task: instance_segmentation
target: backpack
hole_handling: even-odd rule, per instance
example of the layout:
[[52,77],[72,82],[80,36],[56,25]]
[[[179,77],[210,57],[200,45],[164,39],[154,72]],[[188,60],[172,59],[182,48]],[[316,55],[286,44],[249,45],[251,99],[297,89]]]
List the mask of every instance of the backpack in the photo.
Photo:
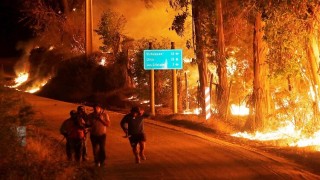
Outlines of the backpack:
[[69,135],[69,138],[74,139],[84,139],[85,136],[84,129],[80,127],[76,126],[72,128]]

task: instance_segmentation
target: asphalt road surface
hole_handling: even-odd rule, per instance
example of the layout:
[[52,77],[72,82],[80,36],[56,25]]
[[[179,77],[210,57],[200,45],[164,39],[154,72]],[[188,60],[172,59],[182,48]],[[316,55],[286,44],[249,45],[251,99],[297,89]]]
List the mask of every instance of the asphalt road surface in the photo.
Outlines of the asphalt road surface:
[[[253,148],[241,146],[212,138],[202,138],[189,132],[188,133],[175,130],[169,126],[153,120],[146,120],[145,127],[147,136],[146,153],[147,160],[143,161],[139,164],[135,164],[134,157],[127,138],[123,138],[123,133],[119,124],[123,114],[108,111],[112,124],[107,131],[107,158],[106,165],[97,170],[92,161],[92,151],[90,141],[88,144],[90,162],[70,173],[66,173],[64,177],[70,178],[75,177],[82,177],[96,179],[247,179],[320,179],[320,177],[305,170],[297,164],[285,159]],[[44,118],[50,126],[49,130],[58,135],[58,130],[63,120],[68,118],[68,114],[71,109],[75,109],[77,105],[48,99],[26,94],[25,93],[26,100],[32,104],[37,111],[41,112]],[[88,108],[89,112],[92,109]]]

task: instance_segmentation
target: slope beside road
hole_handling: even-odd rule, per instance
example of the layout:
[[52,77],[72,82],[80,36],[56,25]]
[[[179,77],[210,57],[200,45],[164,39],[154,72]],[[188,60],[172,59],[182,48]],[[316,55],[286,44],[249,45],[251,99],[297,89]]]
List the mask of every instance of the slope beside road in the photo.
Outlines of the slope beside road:
[[[119,125],[121,119],[124,115],[119,113],[108,111],[112,124],[108,129],[107,142],[107,162],[105,167],[96,168],[92,161],[92,151],[90,142],[88,141],[89,156],[90,161],[65,169],[56,179],[71,179],[75,178],[88,179],[320,179],[320,176],[307,171],[301,166],[283,158],[250,147],[246,147],[209,137],[195,131],[187,130],[168,125],[154,120],[146,120],[145,128],[147,136],[147,141],[146,152],[147,160],[139,164],[135,164],[133,155],[127,139],[123,137],[123,133]],[[45,120],[47,125],[44,130],[48,135],[58,139],[60,138],[58,130],[61,124],[68,116],[70,110],[76,108],[78,104],[73,104],[40,97],[29,94],[23,94],[23,96]],[[63,147],[60,151],[64,151]]]

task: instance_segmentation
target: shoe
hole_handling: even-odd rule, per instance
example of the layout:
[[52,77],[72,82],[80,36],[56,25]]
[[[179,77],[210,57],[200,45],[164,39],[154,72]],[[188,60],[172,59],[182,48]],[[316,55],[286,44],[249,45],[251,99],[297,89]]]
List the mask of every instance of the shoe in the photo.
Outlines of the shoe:
[[140,154],[140,159],[142,160],[146,160],[146,156],[144,154]]
[[83,156],[82,161],[88,161],[90,159],[88,157],[84,157]]
[[139,164],[140,162],[140,158],[138,157],[136,157],[136,164]]

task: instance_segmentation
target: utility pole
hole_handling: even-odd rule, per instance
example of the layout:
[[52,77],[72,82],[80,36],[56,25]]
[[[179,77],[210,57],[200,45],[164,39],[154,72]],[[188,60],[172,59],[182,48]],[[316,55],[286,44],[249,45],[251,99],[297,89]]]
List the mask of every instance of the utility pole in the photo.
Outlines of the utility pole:
[[92,0],[86,0],[86,16],[85,20],[86,24],[85,39],[85,52],[87,57],[89,57],[90,54],[92,54],[92,38],[93,24],[92,7]]

